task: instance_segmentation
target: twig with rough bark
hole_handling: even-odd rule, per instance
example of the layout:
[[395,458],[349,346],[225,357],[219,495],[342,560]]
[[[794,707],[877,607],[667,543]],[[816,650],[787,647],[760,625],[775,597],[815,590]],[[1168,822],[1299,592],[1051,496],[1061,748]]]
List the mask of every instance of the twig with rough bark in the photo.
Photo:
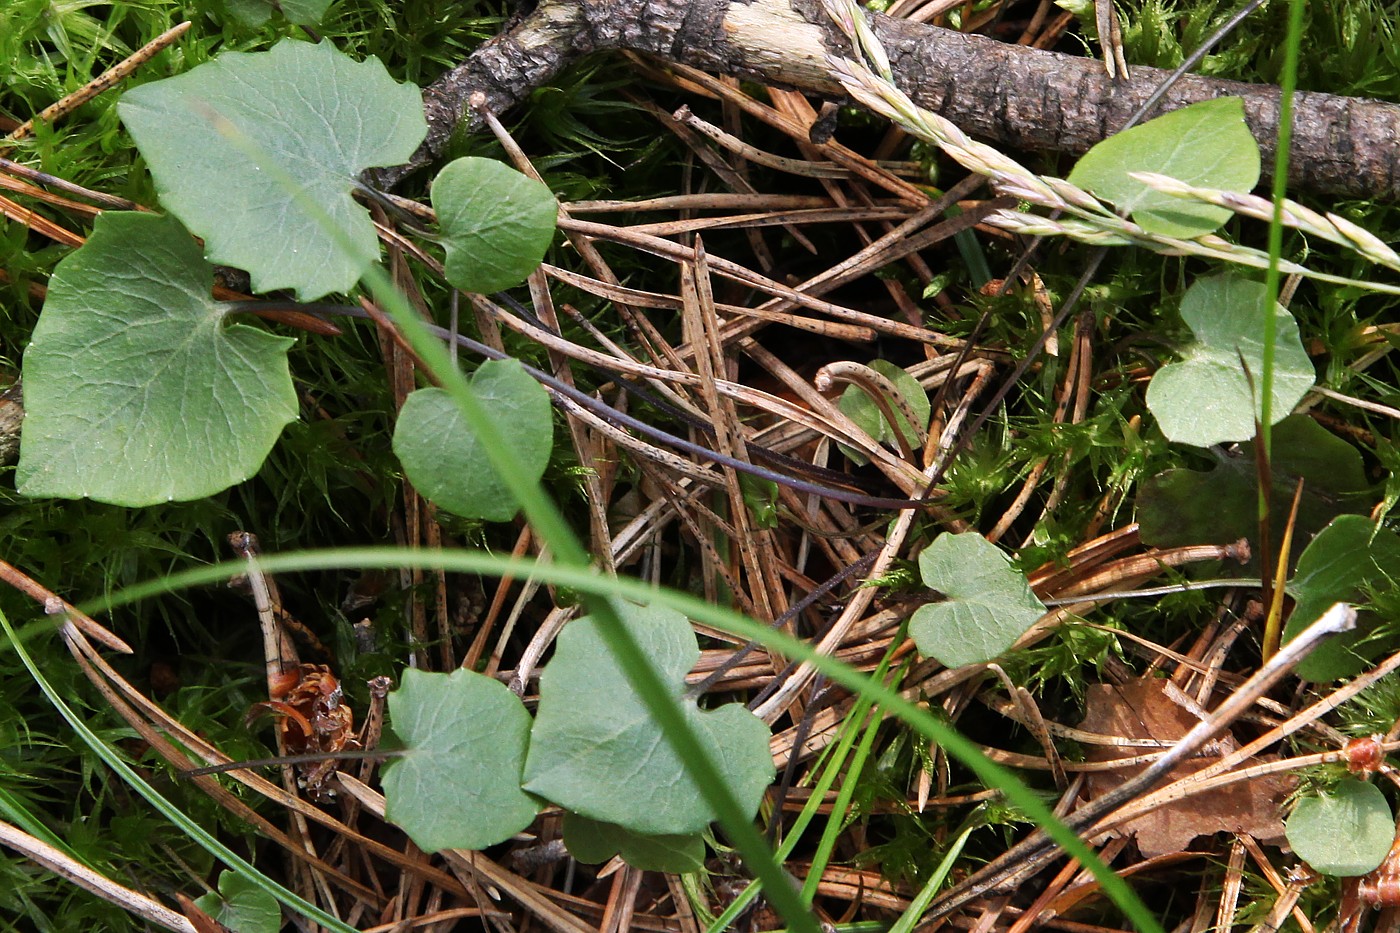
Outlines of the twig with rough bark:
[[[439,154],[459,121],[480,122],[467,105],[473,93],[482,92],[491,111],[507,112],[580,56],[599,51],[630,51],[707,70],[837,98],[842,92],[826,61],[849,46],[816,0],[541,0],[532,10],[425,91],[430,136],[409,167],[386,171],[380,178],[391,184]],[[971,135],[1010,148],[1081,153],[1118,129],[1165,77],[1162,71],[1138,66],[1129,81],[1113,82],[1096,61],[1014,45],[876,14],[872,24],[899,85],[919,105],[947,117]],[[1400,104],[1302,92],[1296,98],[1290,185],[1315,194],[1400,200]],[[1233,95],[1244,99],[1247,122],[1264,151],[1264,165],[1271,165],[1279,101],[1278,88],[1190,76],[1178,82],[1152,112],[1162,113],[1210,98]]]

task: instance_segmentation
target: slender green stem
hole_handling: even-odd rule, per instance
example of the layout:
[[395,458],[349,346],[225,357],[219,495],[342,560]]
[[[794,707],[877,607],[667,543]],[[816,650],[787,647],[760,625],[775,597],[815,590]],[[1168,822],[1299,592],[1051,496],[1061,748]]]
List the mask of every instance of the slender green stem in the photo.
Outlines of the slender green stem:
[[[1276,332],[1276,322],[1273,310],[1280,291],[1280,264],[1282,248],[1284,201],[1286,197],[1292,132],[1293,112],[1305,2],[1301,0],[1289,0],[1289,15],[1280,88],[1279,119],[1273,173],[1272,192],[1273,208],[1268,237],[1268,264],[1265,281],[1266,291],[1263,313],[1263,355],[1259,386],[1263,452],[1266,458],[1271,458],[1272,397]],[[1260,519],[1267,513],[1269,501],[1268,490],[1260,489]]]
[[[882,717],[872,711],[868,703],[862,702],[862,717],[853,721],[858,724],[864,719],[863,735],[836,798],[819,843],[814,853],[802,893],[805,902],[810,903],[815,899],[818,885],[833,855],[840,833],[847,827],[846,815],[881,725]],[[875,676],[882,679],[884,674],[881,670]]]

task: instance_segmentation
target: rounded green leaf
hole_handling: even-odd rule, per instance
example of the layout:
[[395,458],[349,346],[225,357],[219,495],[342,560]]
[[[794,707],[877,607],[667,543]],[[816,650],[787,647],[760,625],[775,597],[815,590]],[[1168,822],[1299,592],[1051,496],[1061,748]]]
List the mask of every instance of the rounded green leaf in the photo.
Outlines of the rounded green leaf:
[[[1371,589],[1392,589],[1400,575],[1400,537],[1360,515],[1340,515],[1310,541],[1300,558],[1287,592],[1296,600],[1283,634],[1285,644],[1318,618],[1337,601],[1355,602]],[[1365,624],[1352,631],[1329,637],[1294,669],[1301,678],[1319,683],[1356,675],[1367,667],[1369,659],[1388,647],[1368,637],[1373,624]]]
[[1078,162],[1067,180],[1113,203],[1150,234],[1190,239],[1215,231],[1232,213],[1224,208],[1182,200],[1154,190],[1128,176],[1132,172],[1153,172],[1199,186],[1243,192],[1251,191],[1260,177],[1260,148],[1245,123],[1242,99],[1222,97],[1193,104],[1112,136],[1093,146]]
[[[1182,351],[1183,362],[1165,365],[1152,377],[1145,399],[1168,440],[1202,447],[1253,438],[1259,409],[1240,360],[1248,367],[1257,390],[1263,368],[1262,317],[1266,294],[1263,284],[1229,274],[1199,280],[1185,292],[1180,313],[1196,340]],[[1272,409],[1275,421],[1285,418],[1314,384],[1314,370],[1299,336],[1297,323],[1285,308],[1275,303],[1272,310],[1276,320]]]
[[[592,820],[616,824],[641,835],[691,835],[699,833],[715,818],[689,774],[608,649],[593,617],[585,617],[568,624],[557,639],[555,655],[541,675],[539,705],[525,769],[525,789]],[[704,713],[689,701],[681,701],[684,713],[746,813],[754,814],[773,775],[768,726],[742,706],[733,703]],[[685,676],[700,656],[696,639],[685,617],[669,609],[617,602],[615,606],[621,621],[680,699]]]
[[218,893],[208,893],[194,900],[195,905],[233,933],[277,933],[282,927],[281,909],[273,896],[237,872],[224,870],[217,881]]
[[600,864],[619,854],[627,864],[642,870],[683,874],[698,871],[703,867],[705,850],[703,838],[698,835],[639,835],[619,825],[592,820],[574,813],[566,813],[563,822],[563,837],[566,848],[575,859],[586,864]]
[[944,601],[920,607],[911,618],[910,633],[920,652],[951,668],[988,661],[1005,652],[1047,610],[1031,591],[1025,577],[1013,569],[1003,552],[976,532],[940,535],[917,559],[924,584],[947,597]]
[[[519,503],[486,457],[479,439],[471,430],[450,396],[443,390],[432,388],[412,392],[401,409],[394,433],[393,448],[412,484],[439,507],[460,516],[496,521],[509,521],[519,509]],[[536,481],[543,475],[553,447],[552,422],[548,393],[513,360],[483,362],[471,382],[471,389],[495,418],[526,476]]]
[[520,787],[531,720],[519,698],[496,680],[461,668],[447,675],[408,669],[401,687],[388,696],[388,710],[394,730],[404,744],[404,755],[390,761],[383,779],[387,818],[405,830],[418,846],[429,853],[449,848],[480,849],[508,839],[531,823],[539,807]]
[[1296,854],[1318,872],[1336,876],[1354,876],[1366,874],[1378,867],[1389,853],[1395,832],[1395,823],[1389,806],[1380,790],[1370,783],[1348,778],[1339,783],[1332,793],[1300,800],[1285,824],[1286,838]]
[[438,218],[446,252],[445,275],[450,283],[463,291],[489,293],[520,284],[540,263],[554,235],[558,206],[548,187],[494,160],[469,156],[451,162],[435,177],[430,196]]
[[292,341],[251,326],[224,324],[228,306],[211,298],[213,272],[196,243],[176,221],[149,214],[106,212],[98,217],[88,243],[58,263],[23,362],[26,410],[16,482],[23,495],[94,499],[132,507],[205,497],[246,479],[258,469],[284,426],[297,416],[297,401],[285,358]]
[[[255,290],[293,289],[303,301],[350,289],[379,254],[377,238],[367,211],[350,197],[359,174],[368,168],[404,163],[427,134],[419,88],[395,82],[377,59],[358,63],[326,42],[315,44],[284,40],[265,53],[228,53],[181,76],[136,87],[124,95],[117,108],[151,170],[163,204],[204,240],[209,260],[248,270]],[[321,225],[326,217],[352,245],[343,249]]]

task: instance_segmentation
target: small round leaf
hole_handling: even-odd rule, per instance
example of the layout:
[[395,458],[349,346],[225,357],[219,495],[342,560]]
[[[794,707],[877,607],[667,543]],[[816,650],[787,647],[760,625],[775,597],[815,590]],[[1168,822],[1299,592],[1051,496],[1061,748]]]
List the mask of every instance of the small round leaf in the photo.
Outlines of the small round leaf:
[[440,172],[432,184],[431,199],[438,218],[446,249],[445,275],[451,284],[466,292],[491,293],[519,284],[539,265],[555,233],[557,204],[548,187],[494,160],[475,157],[454,160]]
[[[350,289],[379,254],[379,245],[369,213],[350,196],[364,169],[404,163],[427,134],[419,87],[395,82],[379,60],[355,61],[330,44],[284,40],[265,53],[225,53],[181,76],[143,85],[124,94],[117,109],[149,166],[163,204],[203,240],[209,259],[249,271],[256,292],[290,287],[305,301]],[[328,217],[350,245],[344,248],[321,227]]]
[[[855,385],[850,385],[843,392],[838,403],[840,410],[874,439],[882,443],[897,444],[898,440],[894,428],[880,408],[865,390]],[[921,421],[920,427],[926,427],[931,413],[930,403],[927,394],[918,381],[909,372],[886,360],[873,360],[868,365],[872,369],[889,379],[901,396],[903,401]],[[918,446],[918,430],[900,410],[899,405],[890,405],[900,425],[900,431],[911,446]]]
[[[556,654],[541,675],[539,705],[526,764],[526,789],[590,819],[618,825],[640,835],[695,835],[715,819],[697,786],[606,645],[595,617],[584,617],[567,625],[556,641]],[[773,773],[768,726],[738,703],[701,712],[692,701],[682,701],[682,710],[747,814],[755,813]],[[667,608],[615,602],[620,622],[636,640],[679,699],[684,688],[684,676],[700,657],[695,635],[685,617]]]
[[1195,185],[1247,192],[1255,186],[1260,174],[1259,148],[1245,121],[1243,101],[1235,96],[1203,101],[1170,113],[1109,137],[1091,148],[1078,162],[1067,180],[1113,203],[1149,232],[1165,236],[1191,238],[1212,232],[1231,216],[1229,209],[1182,200],[1154,190],[1129,176],[1133,172],[1151,172],[1166,175]]
[[224,870],[217,881],[218,893],[209,893],[194,900],[194,904],[224,927],[236,933],[278,933],[282,925],[281,910],[273,896],[244,876],[234,871]]
[[1287,820],[1285,828],[1286,838],[1296,854],[1316,870],[1324,874],[1347,877],[1366,874],[1379,866],[1390,851],[1395,831],[1395,823],[1389,806],[1380,790],[1372,784],[1349,778],[1339,783],[1332,793],[1301,800]]
[[[1259,283],[1229,273],[1196,281],[1182,298],[1181,315],[1196,340],[1182,351],[1183,361],[1163,366],[1151,379],[1145,401],[1169,440],[1201,447],[1253,438],[1259,409],[1256,390],[1263,367],[1264,348],[1261,338],[1265,288]],[[1275,302],[1271,310],[1276,320],[1272,409],[1275,420],[1283,419],[1313,386],[1315,371],[1300,339],[1297,323],[1289,312]],[[1254,380],[1253,389],[1245,372],[1246,365]]]
[[[411,393],[400,412],[392,446],[412,484],[439,507],[458,515],[492,521],[509,521],[519,509],[519,503],[489,461],[478,437],[473,433],[448,393],[442,389],[430,388]],[[544,474],[552,448],[552,422],[548,394],[515,360],[483,362],[471,382],[471,390],[496,420],[524,475],[536,481]]]

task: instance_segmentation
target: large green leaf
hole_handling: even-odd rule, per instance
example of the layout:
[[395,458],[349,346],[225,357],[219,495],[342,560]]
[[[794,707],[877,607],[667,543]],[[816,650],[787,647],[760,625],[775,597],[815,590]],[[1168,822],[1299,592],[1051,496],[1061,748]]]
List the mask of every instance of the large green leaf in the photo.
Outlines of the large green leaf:
[[1005,652],[1047,609],[1031,591],[1024,576],[1013,569],[1003,552],[978,533],[942,534],[917,559],[924,584],[945,596],[944,601],[919,607],[910,621],[910,633],[920,651],[951,668],[988,661]]
[[[392,445],[414,487],[440,507],[460,516],[505,522],[515,515],[520,505],[482,451],[481,442],[469,428],[450,396],[443,390],[432,388],[411,393],[400,412]],[[471,388],[499,424],[523,471],[536,481],[543,475],[552,449],[552,422],[548,394],[516,361],[485,361],[471,380]]]
[[1329,794],[1301,799],[1286,823],[1286,836],[1295,853],[1319,873],[1336,876],[1354,876],[1366,874],[1379,866],[1389,852],[1395,832],[1395,823],[1383,793],[1372,784],[1348,777]]
[[246,479],[257,470],[284,426],[297,416],[297,403],[285,356],[292,341],[250,326],[224,324],[229,305],[211,299],[213,269],[201,258],[198,245],[175,220],[148,214],[108,212],[98,217],[90,241],[58,264],[23,363],[26,409],[16,484],[28,496],[84,497],[130,506],[204,497]]
[[698,871],[703,867],[705,850],[703,838],[698,835],[641,835],[618,825],[589,819],[574,813],[566,813],[563,822],[563,835],[565,846],[574,858],[586,864],[600,864],[619,854],[627,864],[642,870],[683,874]]
[[[557,640],[555,656],[541,675],[539,705],[525,769],[525,788],[583,816],[646,835],[691,835],[701,832],[714,818],[699,790],[608,649],[594,617],[584,617],[567,625]],[[734,703],[704,713],[691,702],[682,700],[685,715],[747,813],[755,812],[773,773],[768,726],[743,707]],[[615,602],[620,620],[680,698],[684,676],[699,658],[699,649],[687,619],[673,610]]]
[[480,849],[508,839],[531,823],[539,807],[520,787],[531,720],[519,698],[497,680],[461,668],[449,674],[405,670],[402,686],[388,696],[389,714],[395,733],[404,743],[404,756],[390,760],[383,779],[387,817],[405,830],[419,847],[430,852],[448,848]]
[[1112,136],[1093,146],[1078,162],[1067,180],[1113,203],[1148,232],[1171,237],[1190,238],[1213,232],[1232,215],[1228,209],[1186,201],[1160,193],[1129,177],[1130,172],[1154,172],[1199,186],[1246,192],[1254,187],[1260,175],[1260,151],[1244,120],[1243,102],[1238,98],[1226,97],[1201,102],[1172,112]]
[[[1229,274],[1198,280],[1185,292],[1180,313],[1196,340],[1182,351],[1183,362],[1163,366],[1153,377],[1146,393],[1146,403],[1169,440],[1203,447],[1253,438],[1260,407],[1241,363],[1248,367],[1257,391],[1263,369],[1262,315],[1266,294],[1263,284]],[[1272,409],[1275,421],[1286,417],[1314,383],[1314,370],[1301,342],[1296,322],[1286,309],[1274,303],[1272,310],[1276,320]]]
[[277,933],[282,927],[281,911],[277,902],[271,895],[237,872],[224,870],[217,881],[218,893],[210,893],[195,899],[194,904],[233,933]]
[[[1217,465],[1209,471],[1173,469],[1147,479],[1137,499],[1142,541],[1154,547],[1165,548],[1207,543],[1227,544],[1242,538],[1255,539],[1258,530],[1257,469],[1253,442],[1242,445],[1238,456],[1220,455]],[[1368,510],[1371,498],[1361,457],[1355,448],[1305,415],[1293,415],[1276,425],[1273,432],[1271,509],[1275,516],[1287,516],[1300,479],[1304,486],[1293,540],[1303,545],[1340,513]],[[1248,568],[1231,572],[1257,573],[1257,555]],[[1301,549],[1294,547],[1294,561]]]
[[446,252],[445,275],[450,283],[463,291],[489,293],[519,284],[541,263],[555,230],[558,206],[548,187],[494,160],[469,156],[449,163],[432,182],[431,198],[440,226]]
[[[358,175],[369,167],[398,165],[408,159],[427,133],[420,93],[413,85],[395,83],[378,60],[356,62],[326,42],[314,45],[285,39],[266,53],[228,53],[181,76],[136,87],[124,95],[117,108],[152,172],[163,204],[204,240],[209,260],[248,270],[256,291],[290,288],[306,301],[351,288],[380,253],[368,212],[350,197]],[[351,246],[345,249],[325,232],[317,213],[333,222]]]
[[[1392,588],[1400,576],[1400,537],[1359,515],[1342,515],[1314,537],[1297,562],[1297,570],[1287,589],[1296,602],[1282,636],[1285,643],[1319,618],[1333,604],[1340,601],[1357,602],[1369,589]],[[1295,667],[1298,676],[1311,681],[1325,682],[1355,675],[1366,668],[1370,659],[1389,647],[1369,638],[1375,620],[1370,620],[1355,630],[1330,637]]]

